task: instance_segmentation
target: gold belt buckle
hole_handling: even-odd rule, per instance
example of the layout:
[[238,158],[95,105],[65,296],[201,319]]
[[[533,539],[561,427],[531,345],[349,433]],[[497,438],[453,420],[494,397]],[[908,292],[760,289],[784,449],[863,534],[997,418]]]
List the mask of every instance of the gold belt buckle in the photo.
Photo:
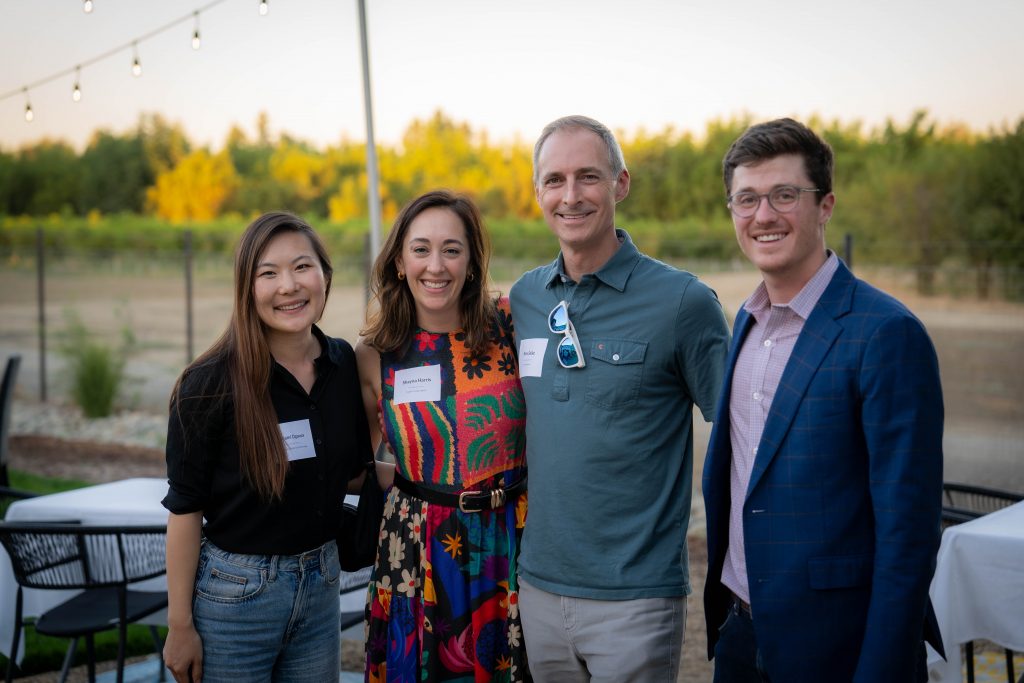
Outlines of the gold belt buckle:
[[464,491],[459,494],[459,509],[464,513],[478,512],[480,510],[470,510],[465,508],[465,496],[470,495],[474,495],[489,494],[489,509],[495,509],[504,505],[506,498],[506,492],[504,488],[499,488],[488,491]]

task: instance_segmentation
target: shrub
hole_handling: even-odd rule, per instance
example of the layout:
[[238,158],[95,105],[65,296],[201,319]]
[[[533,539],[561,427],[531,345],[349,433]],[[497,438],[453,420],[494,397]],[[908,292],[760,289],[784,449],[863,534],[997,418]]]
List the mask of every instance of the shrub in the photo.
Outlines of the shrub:
[[60,351],[67,358],[71,379],[70,395],[86,416],[90,418],[107,417],[113,412],[114,404],[125,378],[124,368],[127,358],[135,346],[135,338],[129,327],[123,328],[121,346],[116,349],[101,341],[97,340],[76,315],[67,314],[68,321]]

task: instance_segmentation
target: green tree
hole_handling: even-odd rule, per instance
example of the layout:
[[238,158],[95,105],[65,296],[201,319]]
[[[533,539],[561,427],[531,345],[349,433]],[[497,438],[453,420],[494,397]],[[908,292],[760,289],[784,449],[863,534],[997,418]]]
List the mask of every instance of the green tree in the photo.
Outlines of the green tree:
[[81,199],[82,208],[87,211],[95,209],[105,213],[126,212],[139,213],[143,212],[147,186],[152,184],[154,177],[150,172],[142,141],[136,132],[120,136],[104,131],[98,131],[93,136],[81,159],[82,168]]
[[149,178],[148,184],[152,183],[156,176],[172,169],[189,153],[191,146],[180,124],[170,124],[158,113],[141,114],[136,131],[141,140],[148,168]]
[[78,200],[81,171],[77,155],[67,143],[44,141],[22,149],[19,154],[14,175],[14,190],[11,200],[13,214],[45,215],[54,213],[71,214],[79,212]]
[[14,156],[5,152],[0,149],[0,216],[12,214],[11,203],[13,199],[13,189],[16,173],[16,160]]
[[968,260],[976,269],[978,295],[986,299],[991,291],[993,269],[999,265],[1019,275],[1024,268],[1024,117],[1014,129],[1002,131],[979,143],[977,151],[971,158],[972,173],[970,182],[963,194],[969,217],[965,224]]

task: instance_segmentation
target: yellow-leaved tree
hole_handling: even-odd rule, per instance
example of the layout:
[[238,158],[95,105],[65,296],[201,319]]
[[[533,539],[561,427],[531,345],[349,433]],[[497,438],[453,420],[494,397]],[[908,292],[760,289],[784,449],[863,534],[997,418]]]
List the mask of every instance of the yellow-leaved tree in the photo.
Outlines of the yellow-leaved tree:
[[209,221],[219,216],[222,208],[239,186],[239,177],[226,150],[212,155],[204,149],[187,154],[173,169],[159,174],[154,185],[146,191],[149,209],[158,216],[177,223],[189,221]]

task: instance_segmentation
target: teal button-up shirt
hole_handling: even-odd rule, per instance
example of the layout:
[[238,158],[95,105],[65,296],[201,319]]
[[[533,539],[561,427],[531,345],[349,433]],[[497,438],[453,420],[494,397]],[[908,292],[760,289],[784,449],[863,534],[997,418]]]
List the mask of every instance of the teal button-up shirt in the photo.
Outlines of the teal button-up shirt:
[[[706,420],[713,421],[730,335],[717,295],[693,275],[641,254],[624,230],[616,230],[622,246],[600,270],[574,283],[565,273],[561,255],[552,263],[524,274],[510,292],[527,412],[527,457],[529,472],[529,507],[519,566],[520,575],[538,588],[561,595],[609,600],[681,596],[690,592],[685,538],[689,520],[692,483],[692,406],[697,405]],[[548,313],[562,300],[568,302],[569,317],[579,337],[586,366],[567,370],[559,365],[555,353],[562,336],[548,330]],[[532,372],[521,362],[524,347],[540,357]]]

